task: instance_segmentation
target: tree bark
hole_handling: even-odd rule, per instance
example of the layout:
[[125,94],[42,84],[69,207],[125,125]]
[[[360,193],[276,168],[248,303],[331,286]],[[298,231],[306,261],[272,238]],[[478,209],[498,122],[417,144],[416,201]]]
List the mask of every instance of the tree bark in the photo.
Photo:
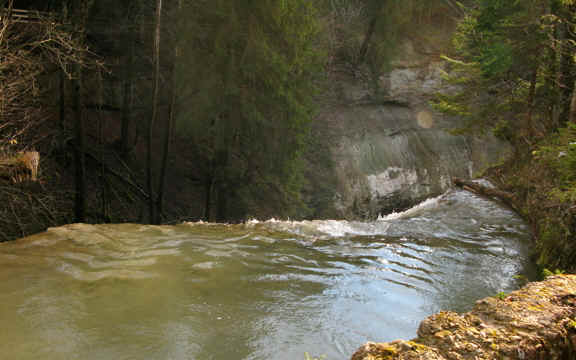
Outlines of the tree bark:
[[517,212],[519,210],[516,205],[516,201],[515,196],[511,193],[488,187],[482,185],[471,181],[455,178],[457,179],[453,179],[453,183],[457,186],[463,189],[477,194],[483,196],[490,198],[499,200],[506,205]]
[[531,135],[535,134],[537,130],[533,123],[533,114],[535,102],[536,87],[538,78],[538,63],[533,70],[530,77],[530,84],[528,97],[527,102],[528,106],[527,119],[527,125],[529,128],[528,130]]
[[573,86],[573,87],[570,104],[569,118],[569,122],[573,124],[576,124],[576,81]]
[[[171,145],[173,134],[176,101],[175,82],[174,80],[176,64],[178,60],[179,52],[179,48],[177,44],[173,44],[172,60],[170,66],[169,77],[170,79],[168,92],[170,99],[168,118],[166,125],[163,148],[163,155],[161,165],[160,176],[158,190],[157,212],[159,217],[161,217],[163,213],[164,198],[165,192],[165,186],[169,155],[171,150]],[[177,11],[171,11],[172,19],[172,23],[176,24],[178,16],[182,7],[182,1],[178,0],[178,4]]]
[[[101,199],[100,220],[105,223],[110,223],[110,190],[106,175],[106,169],[104,159],[104,148],[105,144],[104,125],[104,120],[102,114],[103,109],[99,106],[97,110],[98,114],[97,118],[98,120],[98,145],[99,151],[100,173],[100,195]],[[100,71],[98,73],[98,104],[102,104],[104,100],[103,97],[104,88],[102,75]]]
[[372,17],[370,20],[368,28],[358,54],[358,57],[356,62],[356,66],[361,65],[366,59],[367,54],[369,49],[369,46],[375,32],[377,23],[381,16],[381,11],[385,5],[385,0],[377,0],[373,8]]
[[216,221],[220,222],[224,222],[228,220],[228,202],[230,195],[230,179],[226,175],[229,159],[229,151],[226,144],[224,149],[217,151],[215,158],[215,172],[218,177],[215,182],[217,191],[216,208]]
[[133,94],[133,74],[132,70],[134,59],[134,41],[131,35],[129,35],[130,48],[128,57],[125,66],[123,93],[123,98],[121,128],[121,149],[122,153],[127,154],[132,150],[130,133],[132,116]]
[[464,16],[465,15],[465,11],[463,9],[461,5],[458,1],[454,0],[444,0],[445,3],[460,16]]
[[82,93],[82,70],[80,65],[76,65],[76,77],[73,82],[74,93],[73,91],[75,114],[75,199],[75,222],[85,222],[86,197],[86,179],[84,147],[85,147],[85,140],[84,117]]
[[[87,204],[85,153],[85,147],[86,137],[84,121],[83,77],[83,69],[82,64],[76,64],[74,84],[73,86],[74,90],[75,126],[75,143],[76,147],[75,152],[75,222],[85,222],[86,202]],[[78,7],[73,7],[71,12],[74,16],[75,30],[79,35],[84,43],[85,39],[86,24],[90,10],[96,0],[83,0],[75,3]]]
[[148,126],[147,145],[147,186],[149,194],[149,201],[148,205],[149,211],[149,218],[151,224],[159,224],[159,217],[157,213],[156,198],[153,185],[153,170],[152,147],[154,127],[158,114],[158,106],[160,79],[160,48],[161,32],[162,0],[156,0],[156,20],[154,42],[154,82],[153,89],[152,112]]
[[170,153],[172,136],[173,132],[174,118],[175,96],[173,88],[171,91],[171,100],[169,112],[167,121],[166,126],[163,147],[163,154],[161,162],[161,167],[159,177],[159,181],[157,199],[157,210],[158,222],[160,222],[163,211],[163,207],[165,190],[166,177],[168,164],[168,160]]
[[563,46],[564,50],[561,69],[561,79],[560,88],[561,94],[560,103],[561,109],[560,116],[561,122],[565,124],[569,121],[570,115],[571,104],[572,96],[574,88],[574,82],[575,78],[574,73],[573,55],[567,48],[572,45],[567,44]]
[[204,221],[210,222],[211,218],[211,207],[212,199],[213,187],[214,183],[212,174],[211,174],[207,180],[206,179],[205,186],[205,194],[204,217],[203,215]]
[[378,19],[378,15],[375,15],[370,21],[368,29],[366,33],[358,54],[358,57],[356,62],[356,66],[360,65],[364,62],[368,52],[369,45],[373,36]]
[[[556,32],[557,52],[557,70],[556,79],[558,91],[558,98],[557,102],[558,110],[558,122],[562,127],[569,121],[571,102],[571,97],[575,78],[574,73],[574,66],[572,48],[573,47],[572,43],[574,39],[568,26],[566,23],[563,22],[558,25]],[[560,9],[558,16],[562,17],[566,15]]]
[[223,183],[218,183],[217,186],[218,191],[217,192],[216,222],[224,222],[228,220],[228,209],[229,189],[227,184]]
[[66,108],[65,93],[66,85],[65,87],[66,77],[64,71],[60,69],[59,74],[59,122],[60,130],[64,131],[66,128]]

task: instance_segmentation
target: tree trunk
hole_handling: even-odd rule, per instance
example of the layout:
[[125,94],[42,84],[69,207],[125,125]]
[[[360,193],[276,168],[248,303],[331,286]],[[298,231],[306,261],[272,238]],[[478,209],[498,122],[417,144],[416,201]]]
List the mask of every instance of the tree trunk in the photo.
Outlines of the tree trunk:
[[569,118],[569,122],[573,124],[576,124],[576,81],[573,86],[573,87],[570,104]]
[[477,194],[483,196],[490,198],[499,200],[520,214],[518,207],[517,209],[516,200],[514,194],[496,189],[484,186],[480,184],[474,182],[455,178],[457,179],[453,179],[453,183],[457,186],[463,189]]
[[466,13],[463,9],[462,6],[459,1],[453,0],[444,0],[445,3],[456,13],[460,16],[462,16],[466,15]]
[[210,175],[206,181],[205,184],[205,198],[204,213],[203,220],[209,222],[211,219],[211,206],[214,180],[212,175]]
[[573,55],[569,49],[572,45],[566,40],[566,44],[562,45],[563,51],[561,69],[560,90],[561,94],[560,99],[560,120],[562,124],[566,124],[569,120],[570,116],[571,103],[574,86],[575,77],[574,76],[574,70]]
[[75,114],[75,198],[75,222],[85,222],[86,197],[85,151],[85,140],[84,117],[82,93],[82,69],[80,65],[76,65],[76,77],[73,82],[74,93],[73,91]]
[[66,86],[65,88],[66,77],[64,71],[60,69],[59,74],[59,125],[61,131],[65,131],[66,127],[66,109],[65,92]]
[[385,4],[385,0],[375,0],[376,2],[372,4],[371,8],[373,9],[371,13],[372,14],[367,31],[365,34],[364,39],[360,48],[356,62],[356,66],[362,65],[366,59],[367,54],[369,49],[370,43],[375,32],[378,21],[382,15],[381,12]]
[[98,75],[98,102],[99,106],[97,110],[98,112],[98,140],[100,171],[100,196],[101,204],[100,215],[99,217],[101,222],[108,223],[110,222],[110,190],[107,178],[107,174],[104,159],[105,136],[104,133],[104,119],[102,115],[102,105],[104,101],[103,95],[104,91],[104,86],[101,72],[99,70]]
[[[74,72],[75,76],[73,83],[73,91],[75,114],[74,128],[75,132],[75,222],[84,222],[86,214],[86,176],[85,153],[85,146],[86,138],[84,120],[83,81],[83,69],[81,64],[76,64]],[[83,43],[85,39],[86,23],[90,10],[93,5],[95,0],[86,0],[77,3],[78,6],[72,8],[70,13],[74,15],[74,24],[75,30],[79,35]]]
[[[575,78],[574,77],[574,65],[572,49],[573,47],[572,43],[574,39],[568,26],[566,23],[560,23],[557,28],[556,32],[557,52],[557,64],[556,85],[558,89],[558,97],[557,101],[558,111],[558,122],[562,127],[569,121],[571,101],[572,92]],[[566,16],[561,9],[558,15],[559,17]]]
[[134,61],[134,53],[135,49],[134,40],[130,35],[129,55],[126,62],[125,67],[124,79],[123,94],[122,116],[121,123],[121,150],[123,154],[127,154],[132,150],[131,135],[130,137],[132,115],[133,97],[133,74],[132,69]]
[[168,117],[166,125],[163,147],[163,156],[161,162],[161,167],[159,177],[158,195],[157,204],[157,215],[159,218],[159,222],[161,216],[163,212],[163,207],[165,188],[166,176],[168,163],[168,159],[170,154],[170,147],[172,138],[174,121],[175,94],[174,89],[170,89],[171,96],[171,100]]
[[217,183],[217,196],[216,219],[217,222],[225,222],[229,219],[227,218],[228,212],[228,206],[229,192],[228,185],[224,183]]
[[224,149],[217,152],[215,160],[215,173],[218,177],[215,183],[217,188],[216,221],[220,222],[224,222],[227,220],[228,210],[228,204],[230,185],[231,187],[230,180],[226,174],[229,160],[229,151],[226,144]]
[[[158,190],[157,212],[161,218],[163,211],[166,177],[169,154],[170,156],[171,144],[173,134],[175,111],[176,97],[174,76],[176,64],[178,60],[179,52],[178,44],[173,44],[172,60],[170,65],[169,78],[170,78],[168,91],[170,99],[168,118],[166,125],[163,148],[163,157],[162,157],[159,183]],[[179,14],[182,7],[182,0],[178,0],[178,4],[177,11],[173,11],[171,12],[173,24],[177,23],[177,17]]]
[[160,46],[161,28],[162,6],[162,0],[156,0],[156,20],[154,42],[154,82],[153,89],[152,112],[148,126],[147,143],[147,186],[149,194],[149,201],[148,205],[149,211],[149,218],[151,224],[159,224],[159,215],[157,214],[156,197],[154,193],[153,180],[153,174],[152,144],[154,132],[154,127],[158,114],[158,108],[160,73]]
[[369,45],[375,31],[376,25],[378,20],[378,16],[376,14],[370,21],[368,29],[366,33],[358,54],[358,57],[356,61],[356,66],[358,66],[362,64],[365,60],[366,56],[368,52]]
[[536,129],[536,127],[533,123],[533,114],[535,102],[536,87],[538,78],[538,66],[537,64],[531,74],[529,92],[527,102],[528,106],[527,119],[526,125],[527,123],[529,133],[533,136],[539,129]]

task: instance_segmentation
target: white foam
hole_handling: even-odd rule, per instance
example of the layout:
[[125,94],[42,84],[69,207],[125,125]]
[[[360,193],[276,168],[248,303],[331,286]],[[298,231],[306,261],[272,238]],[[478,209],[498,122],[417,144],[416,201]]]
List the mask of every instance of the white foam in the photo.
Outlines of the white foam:
[[388,221],[395,220],[415,215],[422,210],[432,208],[438,205],[440,200],[444,196],[440,194],[440,196],[432,198],[427,199],[424,201],[411,208],[401,212],[393,212],[385,216],[379,215],[377,221]]
[[316,228],[318,231],[322,232],[331,236],[338,237],[349,235],[372,235],[374,231],[366,231],[366,229],[361,229],[355,226],[351,223],[347,221],[328,220],[324,221],[318,221]]
[[340,237],[353,235],[360,236],[385,235],[387,234],[392,221],[407,217],[413,216],[424,210],[436,207],[444,195],[430,198],[403,212],[394,212],[384,216],[380,214],[376,222],[354,222],[343,220],[323,220],[285,221],[274,218],[263,221],[256,219],[251,219],[244,223],[248,226],[262,225],[268,226],[276,230],[283,231],[301,236],[315,239],[325,237]]

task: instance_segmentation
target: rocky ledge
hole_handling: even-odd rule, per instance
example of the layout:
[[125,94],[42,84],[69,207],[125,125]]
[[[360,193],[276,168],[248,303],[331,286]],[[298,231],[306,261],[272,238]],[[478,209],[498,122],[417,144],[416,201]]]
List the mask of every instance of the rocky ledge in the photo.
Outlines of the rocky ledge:
[[357,350],[350,360],[387,360],[391,359],[420,360],[469,360],[500,359],[545,360],[576,359],[576,275],[557,275],[548,277],[545,281],[530,283],[521,289],[506,295],[479,300],[470,312],[463,314],[448,312],[441,312],[425,319],[420,325],[417,338],[410,341],[399,340],[387,343],[367,343]]

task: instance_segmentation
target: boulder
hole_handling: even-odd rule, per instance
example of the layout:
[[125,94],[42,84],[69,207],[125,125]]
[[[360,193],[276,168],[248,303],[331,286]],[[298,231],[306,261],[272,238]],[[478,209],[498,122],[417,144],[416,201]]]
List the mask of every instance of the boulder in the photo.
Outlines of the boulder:
[[521,289],[510,294],[487,298],[478,301],[471,312],[463,314],[448,312],[441,312],[425,319],[420,325],[417,338],[411,341],[397,341],[386,343],[368,343],[359,348],[350,360],[390,360],[394,359],[411,360],[482,360],[486,359],[521,360],[553,360],[576,359],[576,275],[557,275],[548,277],[545,281],[530,283]]

